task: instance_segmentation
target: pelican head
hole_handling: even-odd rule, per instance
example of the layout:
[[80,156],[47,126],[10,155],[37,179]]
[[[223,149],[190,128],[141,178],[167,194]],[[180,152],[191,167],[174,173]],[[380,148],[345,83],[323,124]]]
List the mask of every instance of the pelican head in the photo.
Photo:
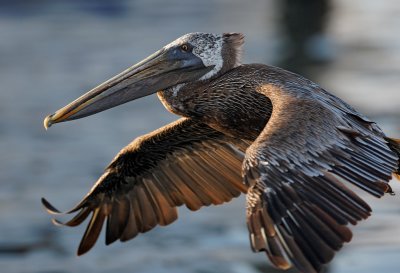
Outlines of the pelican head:
[[44,125],[46,129],[55,123],[77,119],[91,115],[144,96],[181,84],[212,79],[240,64],[240,54],[243,41],[243,35],[238,33],[225,33],[221,35],[206,33],[189,33],[175,40],[143,60],[94,88],[71,103],[45,118]]

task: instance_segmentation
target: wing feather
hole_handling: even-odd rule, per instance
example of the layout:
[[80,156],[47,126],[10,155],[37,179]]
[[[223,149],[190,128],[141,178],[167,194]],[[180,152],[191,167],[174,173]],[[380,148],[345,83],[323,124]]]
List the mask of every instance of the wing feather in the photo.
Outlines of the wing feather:
[[140,231],[140,223],[138,220],[139,215],[138,214],[136,210],[135,212],[134,205],[134,201],[131,201],[129,205],[129,213],[127,222],[125,227],[119,239],[120,239],[121,242],[124,242],[133,238],[137,236]]
[[264,251],[275,266],[285,269],[293,265],[303,272],[320,272],[324,264],[329,262],[344,243],[351,240],[352,234],[348,226],[367,218],[371,212],[371,208],[341,181],[349,182],[377,197],[391,191],[388,182],[399,167],[399,156],[390,141],[375,124],[359,114],[348,105],[303,78],[294,78],[291,73],[293,81],[289,81],[283,86],[267,86],[258,90],[271,99],[273,107],[271,117],[261,134],[247,150],[243,166],[244,180],[249,187],[247,198],[247,219],[253,251]]
[[105,205],[93,209],[92,216],[83,236],[83,237],[77,251],[78,255],[80,255],[86,252],[93,247],[93,246],[97,240],[102,229],[104,221],[107,215],[108,210]]
[[[78,250],[79,256],[92,248],[98,237],[104,223],[106,220],[106,244],[110,244],[117,240],[124,241],[134,238],[137,234],[146,232],[158,225],[168,225],[177,219],[177,206],[185,205],[191,210],[198,210],[203,206],[216,205],[228,201],[242,193],[246,192],[247,188],[242,182],[240,171],[243,157],[243,150],[247,147],[248,143],[225,136],[206,125],[190,119],[183,118],[156,131],[135,140],[121,151],[114,159],[84,199],[68,213],[78,212],[71,220],[65,223],[55,220],[58,225],[76,226],[82,223],[90,214],[92,215]],[[50,213],[55,214],[61,213],[43,198],[42,203]]]
[[128,222],[130,211],[130,207],[129,200],[125,196],[121,196],[121,198],[114,200],[112,205],[110,214],[107,218],[106,239],[106,244],[108,245],[117,240],[121,235]]

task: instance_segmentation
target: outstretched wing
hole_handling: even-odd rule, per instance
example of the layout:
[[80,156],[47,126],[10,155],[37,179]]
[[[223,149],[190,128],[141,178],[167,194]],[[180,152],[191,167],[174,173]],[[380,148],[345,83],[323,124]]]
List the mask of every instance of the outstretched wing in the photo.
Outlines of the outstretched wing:
[[295,78],[292,73],[292,78],[283,85],[265,86],[259,90],[271,99],[273,106],[271,118],[258,138],[247,150],[243,167],[245,180],[249,188],[247,198],[247,219],[253,251],[264,251],[275,266],[285,269],[294,265],[302,272],[319,272],[323,265],[332,259],[335,252],[353,237],[347,223],[355,224],[370,215],[371,209],[364,201],[341,182],[347,181],[378,197],[391,190],[388,184],[392,174],[398,167],[398,156],[391,150],[389,141],[376,125],[360,115],[345,103],[302,78]]
[[[75,217],[62,225],[73,226],[81,224],[90,214],[92,215],[78,250],[78,255],[85,253],[95,244],[105,220],[107,221],[106,230],[106,245],[118,240],[125,241],[133,238],[139,233],[145,233],[157,225],[167,225],[177,219],[177,212],[176,207],[184,204],[191,210],[198,210],[201,206],[216,205],[228,201],[246,191],[247,187],[242,182],[240,171],[243,158],[243,152],[249,144],[225,136],[204,124],[188,119],[183,118],[149,134],[136,139],[122,150],[113,160],[91,190],[79,204],[68,213],[78,212]],[[50,213],[60,213],[44,199],[42,199],[44,205]]]

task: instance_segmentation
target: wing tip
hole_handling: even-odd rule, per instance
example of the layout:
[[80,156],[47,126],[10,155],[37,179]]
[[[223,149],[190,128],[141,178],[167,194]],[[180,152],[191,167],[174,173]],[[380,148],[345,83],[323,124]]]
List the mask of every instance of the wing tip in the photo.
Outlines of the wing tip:
[[78,248],[77,253],[76,251],[77,256],[81,256],[87,253],[93,246],[93,245],[91,246],[83,245],[82,242]]
[[42,196],[41,201],[41,202],[45,209],[49,214],[57,215],[64,214],[70,214],[75,212],[87,206],[87,198],[85,198],[74,207],[71,209],[65,212],[63,212],[54,207],[51,203],[44,198]]
[[62,212],[57,209],[49,202],[44,198],[42,196],[41,201],[41,202],[45,209],[49,214],[60,215],[58,214],[63,214]]

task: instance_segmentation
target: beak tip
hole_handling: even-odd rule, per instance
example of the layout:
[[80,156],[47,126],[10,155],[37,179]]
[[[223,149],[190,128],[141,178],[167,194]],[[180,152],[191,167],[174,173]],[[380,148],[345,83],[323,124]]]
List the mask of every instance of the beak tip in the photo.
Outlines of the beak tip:
[[48,115],[44,120],[44,127],[46,130],[53,124],[53,120],[52,119],[53,115]]

